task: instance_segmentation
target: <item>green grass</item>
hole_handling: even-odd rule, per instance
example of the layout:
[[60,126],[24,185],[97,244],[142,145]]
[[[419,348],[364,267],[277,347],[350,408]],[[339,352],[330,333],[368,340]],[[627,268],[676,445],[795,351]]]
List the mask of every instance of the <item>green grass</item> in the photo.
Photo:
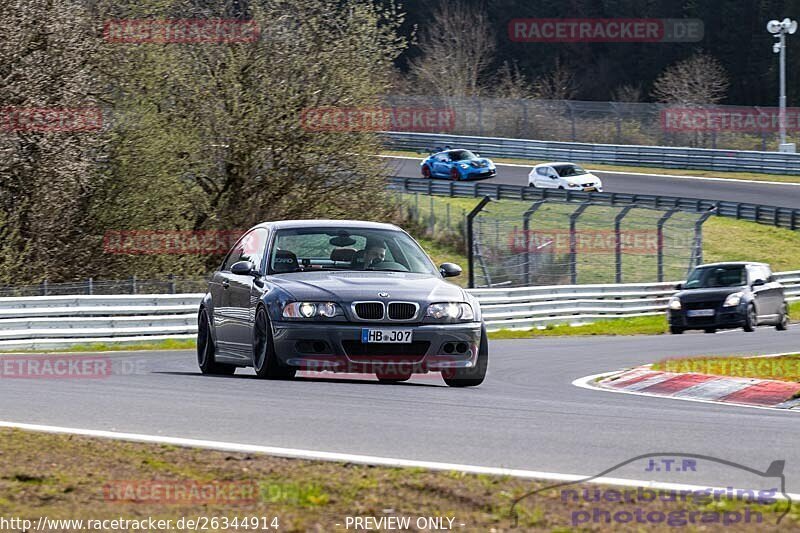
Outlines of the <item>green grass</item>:
[[447,280],[465,288],[468,282],[467,258],[464,254],[456,250],[452,247],[429,238],[419,238],[417,240],[434,262],[438,266],[446,262],[455,263],[462,267],[463,271],[462,275],[457,277],[450,278]]
[[559,325],[549,325],[543,329],[521,330],[501,330],[488,333],[491,339],[514,339],[553,336],[583,336],[606,335],[655,335],[664,334],[668,331],[666,319],[663,315],[653,316],[625,318],[602,320],[581,326]]
[[[607,165],[576,160],[572,162],[580,164],[590,170],[639,173],[646,174],[660,174],[705,177],[714,177],[747,181],[773,181],[789,183],[800,183],[800,176],[749,172],[728,172],[708,170],[691,170],[655,167]],[[546,162],[545,160],[512,158],[491,158],[496,164],[514,164],[531,166]],[[429,154],[425,153],[409,151],[384,151],[382,155],[417,158],[421,160]]]
[[93,343],[76,345],[69,348],[57,349],[17,350],[4,351],[0,353],[18,353],[22,352],[39,353],[105,352],[122,351],[144,351],[167,350],[183,350],[196,348],[196,341],[193,339],[166,339],[166,340],[155,342],[145,342],[133,344],[113,343]]
[[709,262],[742,260],[769,262],[775,272],[794,270],[800,270],[800,232],[766,225],[720,217],[712,217],[704,224],[704,261]]

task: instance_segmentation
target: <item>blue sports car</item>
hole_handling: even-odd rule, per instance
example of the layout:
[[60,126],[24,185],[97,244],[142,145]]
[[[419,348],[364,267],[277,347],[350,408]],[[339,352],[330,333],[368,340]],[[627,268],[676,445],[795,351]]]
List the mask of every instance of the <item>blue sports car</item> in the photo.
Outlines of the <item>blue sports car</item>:
[[482,158],[468,150],[453,149],[434,153],[421,162],[421,175],[426,178],[448,178],[452,180],[466,180],[474,178],[489,178],[497,175],[495,164],[487,158]]

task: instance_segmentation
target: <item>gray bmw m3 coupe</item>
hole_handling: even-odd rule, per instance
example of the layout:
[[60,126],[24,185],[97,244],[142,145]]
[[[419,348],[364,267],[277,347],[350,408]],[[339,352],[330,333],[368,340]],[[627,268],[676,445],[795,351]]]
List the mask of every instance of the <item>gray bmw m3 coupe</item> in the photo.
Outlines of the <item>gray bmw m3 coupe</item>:
[[470,294],[443,278],[460,275],[461,267],[448,262],[437,268],[414,239],[395,225],[356,221],[302,220],[261,223],[248,231],[238,240],[212,278],[199,310],[197,353],[199,367],[204,374],[232,374],[237,367],[253,367],[259,377],[270,379],[291,379],[297,370],[374,373],[381,382],[403,382],[416,373],[440,372],[449,386],[475,386],[483,383],[488,363],[488,339],[478,303]]

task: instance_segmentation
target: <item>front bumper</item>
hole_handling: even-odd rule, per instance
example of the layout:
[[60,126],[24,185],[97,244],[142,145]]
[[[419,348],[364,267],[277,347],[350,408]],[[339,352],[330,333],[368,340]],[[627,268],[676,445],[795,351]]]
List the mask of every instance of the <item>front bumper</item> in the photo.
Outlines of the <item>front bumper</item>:
[[[437,324],[414,325],[404,324],[307,323],[286,321],[272,323],[275,352],[279,361],[286,366],[315,371],[391,373],[406,371],[414,373],[473,367],[476,363],[481,336],[481,323]],[[414,341],[410,344],[367,344],[360,342],[363,328],[382,329],[412,329]]]
[[686,309],[678,310],[669,310],[667,316],[670,327],[679,328],[686,330],[691,329],[730,329],[744,326],[746,321],[746,308],[741,306],[735,307],[724,307],[718,306],[714,308],[714,315],[705,317],[688,317]]
[[492,168],[471,168],[466,170],[462,170],[462,179],[490,178],[497,175],[496,169]]

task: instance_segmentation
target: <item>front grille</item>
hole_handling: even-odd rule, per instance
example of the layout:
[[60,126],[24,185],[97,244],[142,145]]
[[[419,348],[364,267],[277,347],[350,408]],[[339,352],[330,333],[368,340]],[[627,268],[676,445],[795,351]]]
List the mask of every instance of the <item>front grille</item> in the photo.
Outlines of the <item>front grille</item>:
[[357,303],[354,307],[357,317],[363,320],[382,320],[384,316],[384,304],[380,302],[364,302],[362,303]]
[[411,303],[393,302],[388,305],[388,315],[391,320],[411,320],[417,315],[417,306]]
[[354,361],[367,361],[371,360],[375,357],[380,357],[393,362],[419,362],[427,352],[431,343],[427,341],[415,341],[410,343],[400,344],[365,343],[355,340],[343,340],[342,343],[343,348],[348,357]]
[[712,309],[715,309],[722,304],[722,301],[701,301],[699,302],[686,302],[682,304],[683,308],[687,310]]

